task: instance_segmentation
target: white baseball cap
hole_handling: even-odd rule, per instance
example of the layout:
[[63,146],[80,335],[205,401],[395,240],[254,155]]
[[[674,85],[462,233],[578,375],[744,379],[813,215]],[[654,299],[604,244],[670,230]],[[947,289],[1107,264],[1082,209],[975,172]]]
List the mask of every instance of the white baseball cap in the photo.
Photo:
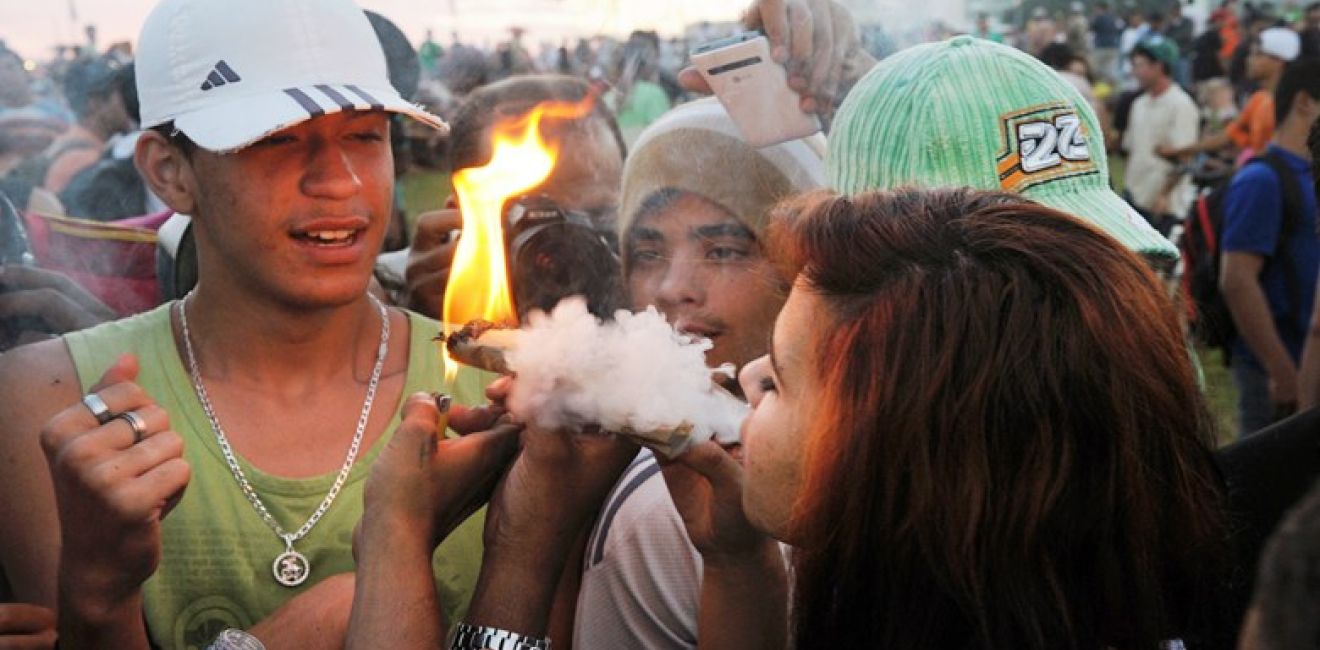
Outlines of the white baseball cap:
[[1297,58],[1301,49],[1301,42],[1299,34],[1293,30],[1285,27],[1274,27],[1262,31],[1259,38],[1259,51],[1264,54],[1270,55],[1286,62],[1290,62]]
[[161,0],[148,17],[139,35],[136,74],[142,128],[149,128],[170,122],[203,149],[223,153],[244,148],[269,134],[319,116],[348,109],[388,111],[405,114],[446,133],[449,127],[442,119],[404,100],[389,83],[384,52],[364,12],[350,0]]

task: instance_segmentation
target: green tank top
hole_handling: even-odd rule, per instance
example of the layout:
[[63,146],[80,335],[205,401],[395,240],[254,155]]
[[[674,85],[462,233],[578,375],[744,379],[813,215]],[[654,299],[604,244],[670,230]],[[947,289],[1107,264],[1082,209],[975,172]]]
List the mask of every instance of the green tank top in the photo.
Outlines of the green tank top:
[[[272,578],[272,562],[284,549],[284,542],[268,527],[245,498],[227,466],[174,343],[170,319],[170,305],[64,337],[85,392],[122,353],[131,352],[140,358],[139,384],[169,413],[172,425],[185,441],[184,457],[191,464],[192,478],[181,501],[162,523],[163,554],[159,568],[144,586],[144,614],[152,641],[163,649],[205,648],[224,628],[248,628],[267,617],[287,600],[329,576],[354,570],[351,535],[362,514],[364,482],[379,452],[399,424],[399,403],[385,434],[359,458],[331,508],[296,548],[307,557],[313,571],[308,581],[296,588],[283,587]],[[462,621],[476,582],[482,555],[483,509],[459,527],[437,550],[432,563],[445,621]],[[323,500],[337,473],[299,480],[278,477],[258,470],[239,457],[241,467],[273,516],[289,531],[299,527]],[[410,352],[403,397],[418,391],[441,390],[444,384],[437,349],[432,340],[438,330],[437,322],[409,312]],[[481,404],[490,374],[462,369],[451,392],[458,404]]]

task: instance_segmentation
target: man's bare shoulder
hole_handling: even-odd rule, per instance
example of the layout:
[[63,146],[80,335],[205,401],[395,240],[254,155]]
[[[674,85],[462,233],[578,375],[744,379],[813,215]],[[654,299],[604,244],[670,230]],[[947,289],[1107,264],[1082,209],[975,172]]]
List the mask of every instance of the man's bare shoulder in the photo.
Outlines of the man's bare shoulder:
[[54,339],[20,347],[0,355],[0,475],[6,478],[0,482],[0,519],[13,534],[0,537],[0,561],[17,599],[54,607],[59,531],[50,479],[40,441],[41,430],[52,417],[79,400],[81,388],[73,362],[62,339]]
[[59,412],[77,402],[82,392],[76,369],[64,341],[60,339],[53,339],[19,347],[0,355],[0,466],[10,471],[28,472],[32,469],[19,463],[19,459],[30,461],[41,458],[39,435],[44,425]]
[[[0,447],[7,447],[7,440],[16,435],[36,435],[41,424],[79,398],[81,389],[75,366],[64,341],[60,339],[52,339],[19,347],[0,355]],[[29,424],[38,420],[38,428],[32,429]],[[15,431],[17,427],[28,431]]]

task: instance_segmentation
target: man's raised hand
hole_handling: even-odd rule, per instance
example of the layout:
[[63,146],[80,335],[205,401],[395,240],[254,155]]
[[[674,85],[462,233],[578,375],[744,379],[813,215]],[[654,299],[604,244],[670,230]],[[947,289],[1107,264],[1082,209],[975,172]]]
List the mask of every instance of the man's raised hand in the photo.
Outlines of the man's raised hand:
[[[854,81],[874,64],[874,60],[862,48],[854,20],[843,6],[832,0],[755,0],[743,15],[742,24],[749,29],[759,29],[766,34],[774,60],[787,68],[789,86],[801,95],[801,110],[829,116],[848,82]],[[679,80],[682,86],[695,92],[711,93],[710,87],[695,69],[687,68],[680,73]]]
[[419,218],[406,266],[405,307],[434,318],[439,318],[442,307],[447,282],[457,243],[452,233],[462,227],[462,217],[457,209],[445,209],[423,213]]
[[161,520],[181,497],[190,477],[190,467],[183,458],[183,439],[170,429],[169,416],[136,381],[139,367],[135,356],[122,355],[92,389],[107,411],[98,418],[87,401],[72,404],[47,422],[39,437],[50,468],[61,529],[60,573],[59,577],[61,638],[66,637],[66,625],[85,631],[123,623],[141,624],[140,611],[124,611],[125,605],[138,609],[141,584],[157,569],[161,555]]
[[[375,462],[365,489],[365,508],[361,541],[365,545],[373,544],[376,532],[385,532],[389,536],[413,534],[432,549],[469,516],[487,502],[500,475],[518,451],[518,426],[490,422],[492,428],[455,438],[446,438],[441,427],[448,423],[449,413],[448,397],[441,397],[442,405],[430,394],[419,393],[408,397],[398,429]],[[465,425],[475,424],[479,418],[468,416]]]

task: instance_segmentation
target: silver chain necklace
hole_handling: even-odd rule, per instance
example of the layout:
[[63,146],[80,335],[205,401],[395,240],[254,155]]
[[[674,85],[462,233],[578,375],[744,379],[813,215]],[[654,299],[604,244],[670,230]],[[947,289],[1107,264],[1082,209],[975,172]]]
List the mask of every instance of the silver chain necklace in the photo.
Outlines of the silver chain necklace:
[[377,307],[382,322],[379,346],[360,417],[343,465],[329,491],[316,510],[296,532],[288,533],[271,514],[244,474],[211,404],[200,374],[187,319],[187,306],[190,294],[180,304],[180,320],[190,377],[196,394],[213,430],[220,448],[233,476],[250,503],[268,526],[285,542],[285,551],[276,557],[272,564],[272,572],[276,581],[287,587],[295,587],[306,581],[310,574],[310,564],[306,557],[294,549],[294,543],[307,535],[336,499],[354,464],[370,415],[372,406],[387,354],[390,335],[389,319],[384,305],[373,296],[368,295]]

